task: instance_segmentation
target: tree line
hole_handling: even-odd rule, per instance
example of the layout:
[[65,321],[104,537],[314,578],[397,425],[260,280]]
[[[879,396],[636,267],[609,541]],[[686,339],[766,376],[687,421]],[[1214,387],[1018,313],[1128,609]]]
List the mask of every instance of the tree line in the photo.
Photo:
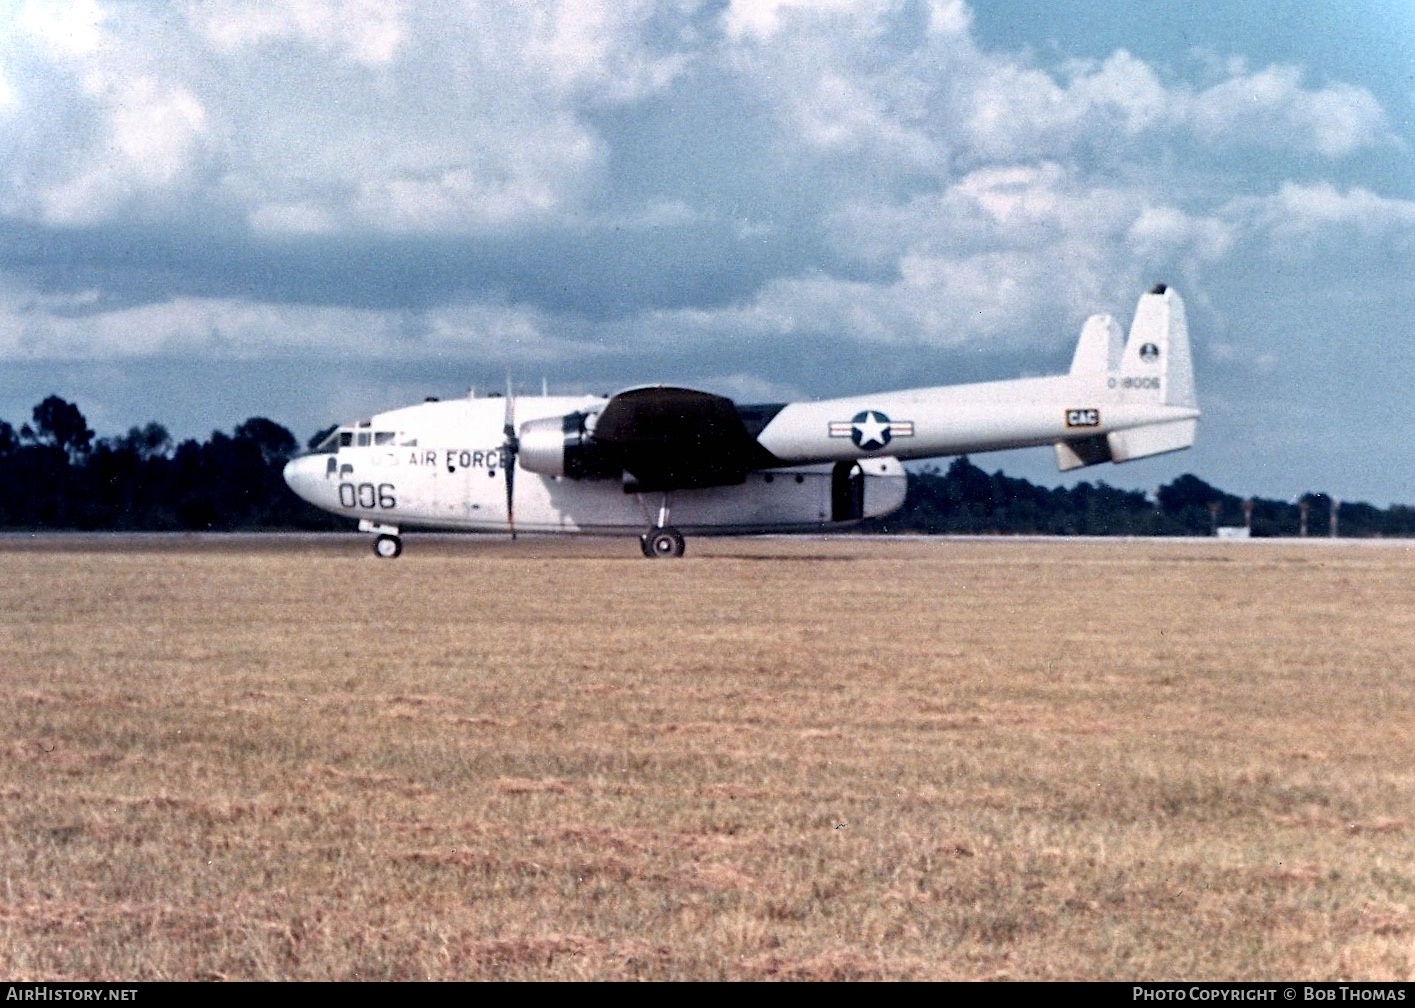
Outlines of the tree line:
[[300,449],[292,432],[271,420],[253,416],[228,434],[215,430],[205,442],[193,439],[175,442],[163,425],[153,422],[118,436],[97,439],[78,406],[52,395],[33,408],[32,420],[17,429],[7,421],[0,421],[0,527],[13,530],[209,531],[346,529],[349,523],[312,507],[289,491],[282,478],[283,465]]
[[904,507],[897,513],[868,523],[870,531],[919,533],[1135,536],[1211,536],[1226,528],[1242,529],[1254,537],[1338,536],[1356,538],[1415,536],[1415,508],[1399,504],[1383,510],[1367,503],[1338,501],[1323,493],[1306,493],[1291,501],[1241,497],[1223,491],[1188,473],[1160,487],[1154,495],[1083,481],[1072,487],[1046,488],[996,472],[989,474],[962,456],[953,459],[945,471],[934,467],[911,476]]
[[[215,430],[208,439],[175,441],[161,424],[153,422],[115,437],[97,438],[78,407],[53,394],[34,407],[30,421],[18,428],[0,419],[0,528],[9,530],[196,531],[348,530],[354,522],[312,507],[293,494],[283,482],[282,468],[301,448],[293,433],[267,418],[251,417],[228,434]],[[1292,501],[1241,498],[1222,491],[1187,473],[1160,487],[1154,497],[1096,482],[1048,489],[998,472],[989,474],[962,455],[943,469],[933,466],[911,473],[904,506],[895,514],[859,525],[861,531],[930,534],[1154,535],[1209,535],[1226,526],[1244,527],[1255,537],[1339,534],[1344,537],[1415,536],[1415,508],[1401,505],[1382,510],[1366,503],[1341,502],[1332,521],[1333,499],[1313,492]],[[327,429],[308,439],[310,448],[328,434]]]

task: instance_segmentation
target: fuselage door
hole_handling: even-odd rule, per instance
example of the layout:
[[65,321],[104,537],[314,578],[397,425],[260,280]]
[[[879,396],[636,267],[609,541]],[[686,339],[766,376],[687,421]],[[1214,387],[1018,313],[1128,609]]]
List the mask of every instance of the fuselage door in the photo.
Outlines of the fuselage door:
[[831,492],[831,520],[838,522],[858,520],[863,517],[864,509],[865,477],[859,462],[843,461],[835,464],[832,471]]

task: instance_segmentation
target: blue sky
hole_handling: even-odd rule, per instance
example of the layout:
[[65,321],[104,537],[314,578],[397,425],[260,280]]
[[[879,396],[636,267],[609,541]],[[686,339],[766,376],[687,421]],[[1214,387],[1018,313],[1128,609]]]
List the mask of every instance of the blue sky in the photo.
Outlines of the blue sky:
[[1127,324],[1139,293],[1163,279],[1187,300],[1203,417],[1196,447],[1176,455],[1058,475],[1047,449],[975,456],[976,464],[1051,486],[1087,480],[1148,491],[1188,471],[1231,493],[1288,500],[1310,490],[1384,506],[1415,501],[1415,78],[1415,7],[1404,2],[1027,3],[879,2],[401,3],[391,0],[165,3],[0,1],[0,418],[19,426],[49,393],[77,402],[100,437],[156,420],[184,439],[268,416],[305,440],[323,426],[425,398],[504,388],[603,393],[646,382],[687,384],[748,401],[783,401],[1064,370],[1086,315],[1109,310]]

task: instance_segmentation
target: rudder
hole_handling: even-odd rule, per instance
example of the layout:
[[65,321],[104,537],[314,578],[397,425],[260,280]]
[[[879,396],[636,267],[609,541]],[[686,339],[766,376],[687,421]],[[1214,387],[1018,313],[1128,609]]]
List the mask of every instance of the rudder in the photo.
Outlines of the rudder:
[[1184,302],[1177,293],[1161,282],[1140,298],[1115,379],[1123,397],[1129,401],[1157,401],[1165,405],[1196,408],[1197,401]]
[[1117,321],[1109,314],[1099,314],[1089,317],[1084,325],[1074,353],[1070,371],[1071,375],[1088,375],[1105,374],[1119,369],[1124,346],[1124,336]]
[[1119,327],[1108,315],[1091,316],[1084,327],[1073,359],[1071,374],[1099,380],[1104,373],[1104,401],[1127,406],[1152,405],[1194,412],[1125,429],[1055,443],[1057,466],[1062,472],[1107,461],[1122,462],[1178,450],[1192,446],[1197,430],[1197,399],[1184,303],[1178,294],[1161,282],[1140,297],[1128,337],[1121,348]]

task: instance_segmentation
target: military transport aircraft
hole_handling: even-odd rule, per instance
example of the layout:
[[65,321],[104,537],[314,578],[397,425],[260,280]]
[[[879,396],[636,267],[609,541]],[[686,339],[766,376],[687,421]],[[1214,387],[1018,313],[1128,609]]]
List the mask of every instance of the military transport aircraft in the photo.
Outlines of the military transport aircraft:
[[629,388],[610,396],[479,396],[400,407],[336,429],[313,450],[288,462],[283,477],[298,496],[321,508],[356,520],[380,558],[400,555],[402,529],[638,534],[645,557],[681,557],[685,533],[718,534],[823,529],[885,515],[903,505],[907,477],[901,461],[1052,444],[1060,471],[1106,462],[1121,462],[1186,448],[1194,441],[1199,416],[1184,306],[1178,294],[1161,283],[1140,297],[1127,340],[1110,315],[1093,315],[1084,325],[1067,374],[894,391],[788,404],[744,405],[705,391],[656,385]]

